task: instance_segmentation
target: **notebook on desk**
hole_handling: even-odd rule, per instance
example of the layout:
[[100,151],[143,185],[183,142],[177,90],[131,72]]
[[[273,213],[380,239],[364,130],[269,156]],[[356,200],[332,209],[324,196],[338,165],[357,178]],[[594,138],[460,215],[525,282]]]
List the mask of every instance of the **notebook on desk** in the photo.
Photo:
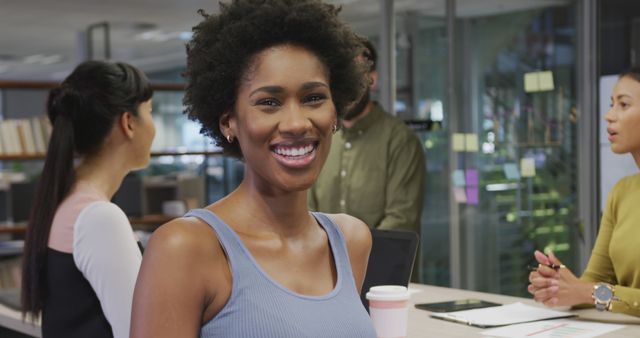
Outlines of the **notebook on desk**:
[[366,309],[368,310],[368,302],[365,297],[367,292],[371,286],[382,285],[399,285],[408,286],[410,279],[417,251],[418,243],[418,236],[415,232],[399,230],[386,230],[372,229],[372,248],[370,253],[366,275],[362,286],[361,299]]
[[432,313],[431,317],[473,326],[485,328],[537,321],[551,319],[566,318],[575,316],[575,314],[567,312],[554,310],[547,308],[524,304],[520,302],[510,304],[486,308],[461,311],[444,313]]

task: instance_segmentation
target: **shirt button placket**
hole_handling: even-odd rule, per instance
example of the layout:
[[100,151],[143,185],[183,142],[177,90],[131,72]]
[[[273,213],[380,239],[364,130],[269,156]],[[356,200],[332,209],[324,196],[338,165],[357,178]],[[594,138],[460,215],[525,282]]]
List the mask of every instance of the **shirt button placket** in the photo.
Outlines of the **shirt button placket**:
[[[340,191],[341,189],[340,199],[339,203],[341,212],[343,213],[347,213],[346,203],[346,199],[348,188],[348,182],[342,180]],[[343,162],[342,160],[343,165],[348,164],[350,160],[351,156],[350,152],[346,151],[343,154]],[[346,141],[344,144],[344,149],[349,151],[352,147],[351,141]],[[344,166],[340,173],[341,179],[346,179],[346,169]]]

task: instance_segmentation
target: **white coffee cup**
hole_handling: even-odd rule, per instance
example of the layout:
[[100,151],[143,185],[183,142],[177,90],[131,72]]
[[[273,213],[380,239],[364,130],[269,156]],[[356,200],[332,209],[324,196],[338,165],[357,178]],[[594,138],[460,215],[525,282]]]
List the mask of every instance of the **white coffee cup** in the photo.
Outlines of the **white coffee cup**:
[[407,331],[409,294],[405,286],[392,285],[372,286],[365,296],[369,301],[369,310],[378,338],[392,338],[407,337]]

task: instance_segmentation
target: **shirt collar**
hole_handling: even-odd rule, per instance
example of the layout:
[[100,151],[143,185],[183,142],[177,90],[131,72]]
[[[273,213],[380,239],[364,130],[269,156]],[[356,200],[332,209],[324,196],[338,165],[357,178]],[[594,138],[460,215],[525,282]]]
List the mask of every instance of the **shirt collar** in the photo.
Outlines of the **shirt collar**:
[[352,135],[365,132],[381,118],[384,113],[381,107],[377,102],[373,101],[373,105],[370,112],[365,116],[361,119],[356,122],[352,127],[348,129],[344,128],[343,129],[345,136]]

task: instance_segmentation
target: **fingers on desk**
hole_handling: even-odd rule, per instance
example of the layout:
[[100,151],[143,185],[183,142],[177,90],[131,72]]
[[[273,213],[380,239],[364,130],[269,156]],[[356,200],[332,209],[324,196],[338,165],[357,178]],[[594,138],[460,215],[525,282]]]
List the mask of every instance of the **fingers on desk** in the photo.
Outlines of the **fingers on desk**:
[[550,287],[537,289],[534,293],[534,300],[544,303],[546,305],[554,305],[557,301],[557,295],[559,288],[558,286],[552,286]]
[[557,279],[551,278],[539,277],[535,277],[537,278],[532,278],[530,281],[531,285],[538,289],[547,288],[555,286],[557,287],[559,285],[559,281]]

